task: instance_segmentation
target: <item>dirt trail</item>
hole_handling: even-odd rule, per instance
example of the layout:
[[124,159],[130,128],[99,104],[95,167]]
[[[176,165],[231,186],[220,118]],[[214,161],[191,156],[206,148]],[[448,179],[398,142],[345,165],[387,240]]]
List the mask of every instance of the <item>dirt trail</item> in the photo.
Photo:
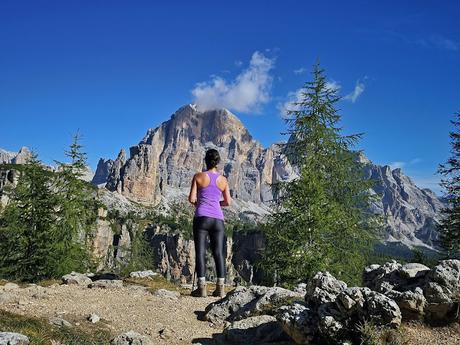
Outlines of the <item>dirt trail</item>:
[[1,309],[24,315],[48,318],[54,316],[58,316],[72,323],[84,323],[89,313],[95,313],[102,318],[101,325],[106,323],[116,335],[131,330],[150,337],[154,344],[174,344],[207,343],[206,339],[211,338],[213,333],[218,333],[222,331],[222,327],[208,322],[198,320],[199,316],[207,305],[218,299],[213,297],[203,298],[195,298],[188,296],[181,296],[176,300],[164,297],[157,297],[139,286],[128,286],[113,289],[89,288],[73,285],[57,285],[36,291],[32,289],[17,289],[8,292],[15,297],[14,301],[1,305]]

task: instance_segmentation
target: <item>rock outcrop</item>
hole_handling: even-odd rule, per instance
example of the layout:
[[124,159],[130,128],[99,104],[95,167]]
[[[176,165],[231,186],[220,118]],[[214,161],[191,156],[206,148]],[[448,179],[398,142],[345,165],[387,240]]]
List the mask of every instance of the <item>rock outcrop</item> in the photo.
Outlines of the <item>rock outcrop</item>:
[[373,290],[380,292],[396,301],[401,310],[404,319],[422,319],[430,323],[436,324],[449,322],[458,317],[457,313],[460,307],[460,260],[443,260],[431,269],[423,265],[415,263],[401,264],[394,261],[379,265],[372,265],[365,268],[363,275],[364,285]]
[[204,319],[214,323],[225,323],[225,328],[222,334],[215,337],[216,343],[220,343],[221,339],[237,343],[246,344],[245,339],[258,339],[265,336],[263,343],[272,344],[289,344],[289,340],[297,344],[343,344],[347,342],[351,344],[360,343],[361,337],[360,326],[367,321],[379,327],[396,328],[401,324],[402,316],[398,304],[392,299],[384,294],[366,287],[350,287],[327,272],[318,272],[313,278],[308,281],[303,294],[277,287],[254,286],[248,287],[238,287],[221,300],[209,304],[205,310]]

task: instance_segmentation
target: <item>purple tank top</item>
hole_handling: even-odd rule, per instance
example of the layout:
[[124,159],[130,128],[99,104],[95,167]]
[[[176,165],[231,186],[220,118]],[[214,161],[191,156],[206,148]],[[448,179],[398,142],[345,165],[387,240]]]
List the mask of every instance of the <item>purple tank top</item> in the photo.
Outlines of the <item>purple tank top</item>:
[[216,183],[217,177],[221,174],[205,171],[210,178],[210,182],[207,186],[202,188],[198,188],[197,195],[197,206],[195,210],[195,217],[204,216],[220,219],[224,221],[224,216],[220,205],[220,201],[222,192],[218,187]]

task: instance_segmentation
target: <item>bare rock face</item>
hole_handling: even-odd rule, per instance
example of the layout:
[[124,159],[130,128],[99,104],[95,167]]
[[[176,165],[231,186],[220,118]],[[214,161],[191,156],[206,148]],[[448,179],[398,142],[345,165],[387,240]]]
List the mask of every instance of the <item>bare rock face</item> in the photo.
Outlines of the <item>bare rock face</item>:
[[96,170],[96,171],[91,182],[96,185],[103,184],[105,184],[111,171],[114,161],[110,159],[106,160],[105,160],[101,158],[98,163]]
[[12,152],[2,149],[0,149],[0,164],[8,164],[12,162],[12,161],[16,155],[16,153]]
[[30,151],[27,147],[23,146],[17,153],[8,151],[6,150],[0,149],[0,164],[25,164],[31,155]]
[[[122,150],[115,161],[101,161],[96,176],[102,177],[108,172],[106,188],[112,191],[116,191],[129,199],[150,205],[164,204],[179,199],[185,199],[193,174],[204,169],[203,155],[208,148],[218,149],[222,159],[220,170],[228,177],[231,194],[234,199],[234,205],[226,210],[227,214],[241,219],[260,220],[271,211],[268,203],[273,197],[270,186],[274,182],[295,177],[294,171],[282,154],[280,145],[274,144],[266,148],[252,138],[248,131],[237,117],[227,110],[223,109],[201,112],[192,103],[177,110],[170,119],[154,129],[150,129],[139,144],[130,148],[129,159]],[[367,178],[377,180],[373,192],[382,196],[372,207],[374,211],[385,215],[387,219],[385,241],[392,242],[401,242],[408,246],[423,246],[433,249],[438,235],[434,227],[438,221],[437,215],[444,204],[431,190],[418,188],[409,177],[405,176],[400,169],[392,169],[388,166],[373,165],[364,155],[359,155],[359,161],[365,164],[365,174]]]
[[430,247],[435,247],[435,242],[438,238],[438,234],[435,228],[441,208],[445,206],[441,200],[429,189],[421,189],[415,185],[413,181],[407,176],[403,174],[400,168],[392,169],[388,166],[381,166],[370,164],[366,164],[365,171],[367,178],[375,180],[376,184],[374,188],[374,192],[382,196],[380,200],[373,205],[374,209],[382,214],[386,217],[386,236],[385,240],[392,242],[401,242],[410,246],[414,245]]
[[[182,233],[169,233],[163,229],[156,228],[150,243],[155,255],[157,265],[156,269],[169,279],[183,284],[192,283],[195,270],[195,249],[193,239],[186,239]],[[232,238],[226,238],[224,246],[224,250],[226,270],[226,278],[227,282],[232,282],[236,274],[232,263]],[[214,265],[214,260],[207,250],[206,257],[206,278],[210,281],[215,280]]]
[[162,195],[175,190],[186,191],[194,173],[204,170],[203,156],[208,148],[216,148],[220,153],[222,160],[221,170],[229,177],[230,191],[233,198],[260,204],[272,199],[269,184],[281,178],[280,174],[288,174],[289,169],[279,164],[274,146],[266,149],[254,140],[238,118],[227,110],[223,109],[201,112],[193,105],[188,105],[179,109],[170,119],[154,129],[149,130],[143,140],[137,145],[130,148],[130,158],[123,164],[123,160],[117,158],[119,165],[115,162],[107,181],[107,189],[116,190],[134,200],[155,205],[159,203]]

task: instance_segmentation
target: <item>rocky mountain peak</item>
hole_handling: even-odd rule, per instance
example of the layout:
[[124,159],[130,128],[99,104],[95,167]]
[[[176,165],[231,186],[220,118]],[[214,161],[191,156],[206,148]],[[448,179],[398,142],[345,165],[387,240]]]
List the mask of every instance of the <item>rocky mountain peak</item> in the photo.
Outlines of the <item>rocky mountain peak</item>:
[[[111,164],[108,174],[106,188],[119,193],[130,199],[151,205],[166,204],[174,200],[185,200],[193,174],[204,169],[204,154],[207,149],[214,148],[218,150],[221,156],[221,163],[218,168],[228,178],[231,194],[234,199],[234,205],[229,211],[244,219],[251,218],[259,218],[269,212],[269,201],[273,199],[270,185],[277,181],[295,178],[295,172],[283,156],[278,144],[273,144],[266,148],[252,138],[248,131],[237,117],[226,109],[220,109],[201,111],[193,104],[189,104],[177,110],[168,121],[166,121],[156,128],[148,130],[146,136],[136,145],[130,148],[130,157],[126,159],[123,151]],[[420,189],[401,169],[392,169],[387,165],[383,166],[375,165],[361,152],[356,159],[364,164],[366,177],[377,181],[373,190],[381,199],[373,205],[374,210],[385,215],[387,224],[387,240],[403,242],[410,246],[417,245],[434,247],[437,237],[435,226],[439,210],[443,207],[443,203],[433,192]],[[101,171],[109,165],[108,161],[101,161]]]
[[0,164],[25,164],[27,161],[31,156],[31,151],[26,147],[21,147],[19,151],[16,153],[12,152],[2,149],[0,149]]

